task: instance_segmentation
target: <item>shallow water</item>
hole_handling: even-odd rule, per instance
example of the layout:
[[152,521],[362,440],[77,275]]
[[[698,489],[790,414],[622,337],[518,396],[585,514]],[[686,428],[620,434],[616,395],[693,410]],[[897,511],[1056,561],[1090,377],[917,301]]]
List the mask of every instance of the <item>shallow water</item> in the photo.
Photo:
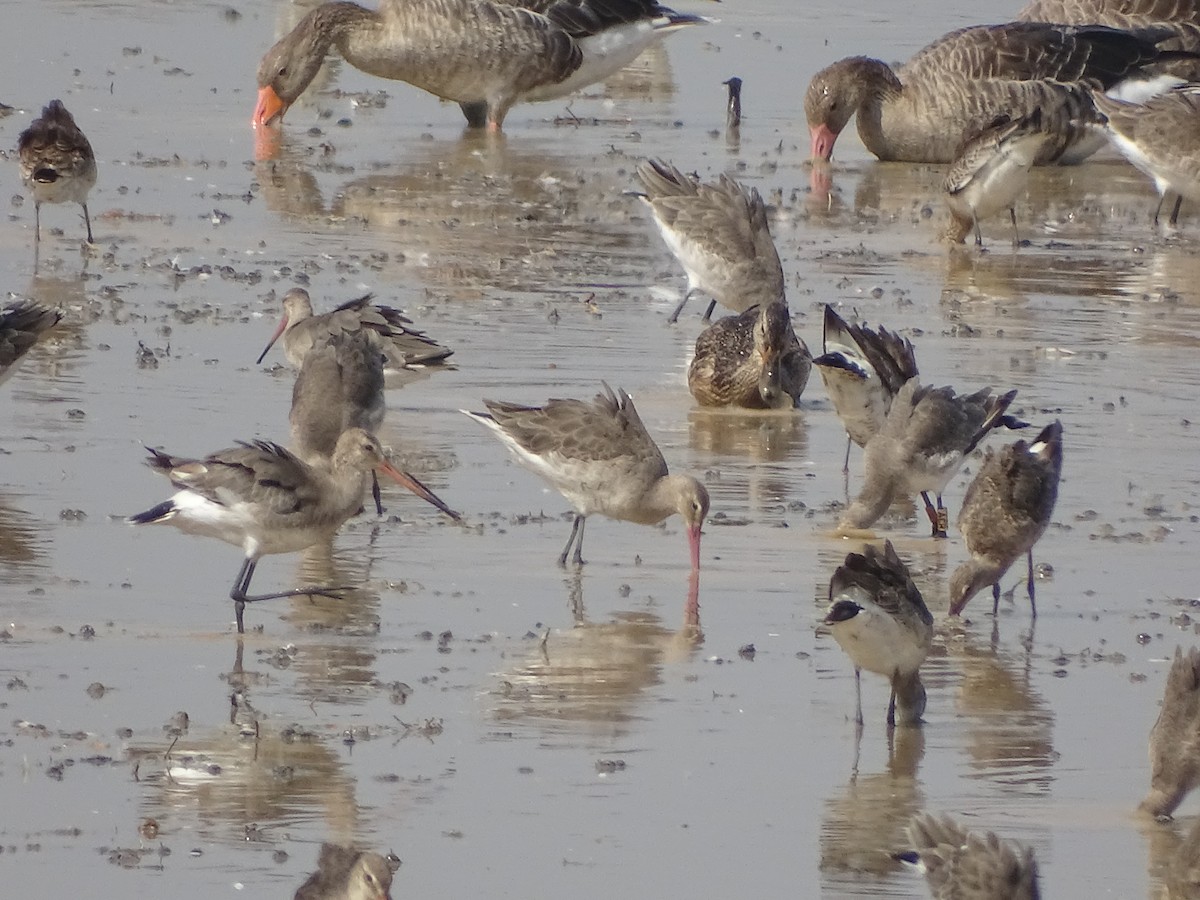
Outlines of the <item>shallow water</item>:
[[[1047,897],[1154,897],[1165,862],[1185,827],[1144,824],[1132,812],[1149,779],[1144,747],[1171,652],[1191,632],[1198,477],[1189,470],[1200,319],[1196,218],[1168,237],[1152,233],[1153,188],[1112,157],[1072,170],[1039,170],[1017,212],[1026,246],[1013,253],[1005,221],[986,223],[987,254],[941,248],[938,169],[873,163],[850,133],[837,145],[831,198],[812,196],[800,96],[812,71],[858,51],[901,59],[946,29],[995,17],[983,3],[964,4],[953,18],[933,3],[895,21],[880,7],[850,13],[832,4],[722,4],[720,25],[683,32],[621,77],[572,103],[517,107],[501,141],[463,134],[459,112],[411,89],[333,66],[325,92],[291,110],[275,160],[257,161],[249,121],[257,56],[300,14],[295,8],[153,3],[45,3],[62,29],[48,50],[30,5],[8,1],[0,10],[27,52],[0,53],[0,81],[18,112],[0,120],[0,146],[10,148],[44,101],[60,95],[97,148],[101,177],[91,203],[97,250],[83,258],[77,210],[49,206],[35,275],[32,202],[22,202],[13,151],[4,164],[13,199],[0,239],[3,289],[64,307],[68,319],[0,392],[0,608],[4,625],[0,730],[0,865],[13,895],[155,891],[173,896],[291,895],[329,838],[399,854],[395,894],[925,896],[925,885],[886,858],[915,810],[947,811],[1037,846]],[[977,598],[964,626],[942,626],[928,666],[928,724],[887,738],[881,680],[864,678],[867,729],[855,744],[852,669],[829,637],[816,634],[830,575],[850,546],[830,536],[847,489],[839,469],[845,438],[815,375],[796,414],[734,415],[695,410],[683,379],[701,304],[665,326],[684,281],[630,190],[634,165],[651,154],[708,175],[732,170],[776,202],[775,231],[801,336],[818,348],[821,305],[829,301],[912,336],[927,381],[1018,390],[1018,415],[1065,423],[1066,462],[1056,519],[1035,554],[1054,574],[1039,585],[1036,629],[1021,589],[994,623]],[[240,558],[236,549],[162,529],[130,530],[115,518],[161,501],[166,485],[140,463],[144,444],[197,455],[249,437],[285,438],[292,377],[277,352],[256,368],[284,290],[301,283],[323,307],[372,290],[455,350],[456,365],[391,392],[383,435],[398,459],[468,518],[461,529],[406,495],[385,491],[388,521],[360,516],[327,548],[262,561],[254,585],[363,584],[344,601],[298,600],[251,605],[244,643],[234,637],[228,592]],[[588,527],[588,565],[578,577],[553,565],[568,530],[564,503],[458,410],[491,396],[527,402],[594,393],[601,378],[629,389],[673,468],[702,474],[714,498],[693,615],[684,536],[676,519],[655,530],[597,520]],[[964,556],[961,539],[932,543],[922,518],[883,521],[937,615],[945,613],[947,575]],[[747,83],[740,145],[725,142],[722,80],[736,73]],[[977,464],[971,461],[946,493],[953,510]],[[166,729],[179,710],[190,716],[184,733]],[[849,490],[862,475],[855,450]]]

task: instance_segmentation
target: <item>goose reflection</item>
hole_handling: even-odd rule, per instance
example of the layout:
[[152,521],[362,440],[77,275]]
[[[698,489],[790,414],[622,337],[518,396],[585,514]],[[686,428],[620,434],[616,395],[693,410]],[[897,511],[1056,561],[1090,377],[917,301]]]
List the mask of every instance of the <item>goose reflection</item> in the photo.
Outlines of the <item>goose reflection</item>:
[[581,728],[613,740],[628,734],[637,715],[635,705],[649,689],[661,682],[662,666],[689,661],[704,640],[699,617],[699,573],[690,574],[682,624],[672,631],[657,615],[644,611],[615,612],[607,622],[588,621],[582,601],[582,571],[565,578],[569,604],[575,616],[575,626],[564,630],[549,630],[514,668],[502,674],[493,709],[495,718],[508,722],[528,721],[545,723],[547,727]]
[[47,523],[39,521],[19,506],[16,499],[0,492],[0,584],[15,584],[24,582],[38,573],[49,569],[48,557],[52,544],[53,529]]
[[182,735],[129,746],[127,756],[135,765],[136,779],[147,789],[142,792],[140,814],[162,821],[179,821],[181,830],[194,830],[207,839],[240,842],[247,840],[247,826],[258,825],[268,834],[271,825],[296,823],[300,819],[321,819],[338,840],[351,841],[360,831],[360,814],[355,781],[334,751],[318,734],[280,725],[255,709],[251,702],[252,689],[268,674],[243,669],[244,642],[238,639],[233,669],[224,676],[230,695],[230,723],[205,727],[192,721]]
[[864,893],[864,876],[882,880],[902,870],[902,864],[893,859],[885,849],[904,845],[906,823],[926,802],[917,775],[926,748],[923,729],[908,728],[889,733],[887,764],[884,771],[868,774],[858,772],[857,746],[853,771],[846,787],[824,801],[820,830],[820,869],[824,894],[844,895]]
[[370,261],[388,282],[411,282],[411,266],[421,266],[421,281],[461,296],[465,293],[542,290],[558,294],[612,284],[644,282],[657,257],[646,241],[637,204],[622,194],[629,184],[609,165],[599,166],[594,158],[550,150],[533,140],[518,137],[487,145],[480,134],[469,134],[456,141],[407,143],[402,159],[377,163],[365,175],[335,164],[336,151],[323,158],[294,145],[286,138],[278,159],[255,164],[255,181],[269,208],[317,232],[355,227],[387,240]]

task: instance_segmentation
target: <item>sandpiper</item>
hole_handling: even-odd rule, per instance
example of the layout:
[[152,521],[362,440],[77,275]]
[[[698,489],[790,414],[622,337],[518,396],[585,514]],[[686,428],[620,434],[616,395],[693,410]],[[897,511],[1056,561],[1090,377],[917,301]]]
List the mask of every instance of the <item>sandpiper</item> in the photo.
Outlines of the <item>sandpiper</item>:
[[908,824],[908,834],[912,850],[894,855],[901,861],[916,865],[924,871],[934,900],[1039,900],[1038,865],[1034,851],[1030,847],[1003,841],[993,832],[970,833],[951,817],[917,814]]
[[976,246],[983,247],[979,222],[1007,208],[1013,227],[1013,247],[1019,246],[1014,202],[1026,187],[1030,170],[1051,136],[1043,124],[1043,111],[1040,107],[1015,121],[1005,118],[968,140],[948,171],[944,184],[945,199],[950,212],[950,223],[946,232],[947,239],[954,243],[961,243],[973,229]]
[[89,141],[60,100],[55,99],[45,106],[42,112],[18,138],[18,151],[22,182],[34,196],[36,241],[40,243],[40,206],[44,203],[79,203],[83,209],[88,244],[94,243],[87,204],[89,193],[96,181],[97,173],[95,156]]
[[393,877],[392,869],[385,857],[373,852],[365,852],[326,842],[321,846],[317,869],[294,894],[294,900],[390,900],[390,888]]
[[290,364],[299,368],[305,356],[313,346],[320,345],[331,335],[364,330],[371,331],[379,338],[386,365],[392,369],[410,368],[441,363],[454,352],[412,327],[414,323],[396,308],[370,303],[374,295],[368,294],[342,304],[329,313],[315,314],[309,294],[302,288],[293,288],[286,292],[282,300],[284,315],[272,337],[256,361],[259,365],[277,340],[282,339],[284,352]]
[[843,471],[847,473],[851,443],[864,447],[873,435],[882,427],[895,395],[908,380],[919,375],[912,342],[884,328],[872,329],[864,325],[847,323],[828,303],[824,310],[822,355],[813,360],[821,376],[834,407],[846,430],[848,437]]
[[758,191],[721,174],[715,183],[700,182],[661,160],[648,160],[636,170],[646,192],[638,195],[650,208],[664,241],[688,275],[688,288],[667,322],[674,323],[691,295],[700,290],[712,298],[703,319],[708,322],[717,303],[739,314],[752,306],[785,299],[783,269],[768,225],[766,207]]
[[850,553],[831,579],[829,591],[830,604],[824,622],[837,642],[854,663],[856,695],[856,723],[863,724],[860,677],[862,668],[886,676],[892,684],[886,724],[910,725],[920,723],[926,704],[926,692],[919,675],[919,669],[929,653],[933,636],[933,619],[907,569],[890,541],[885,541],[883,552],[873,545],[867,545],[863,553]]
[[776,301],[762,306],[755,306],[737,316],[724,317],[711,325],[698,336],[687,376],[689,389],[702,406],[731,406],[756,409],[789,409],[797,405],[808,381],[812,365],[811,355],[805,343],[795,333],[787,303]]
[[709,496],[703,485],[691,475],[669,474],[665,459],[644,426],[628,393],[603,385],[603,391],[591,402],[573,399],[551,399],[541,408],[484,399],[489,413],[461,411],[491,429],[521,464],[545,479],[569,501],[576,512],[571,533],[558,561],[564,566],[574,544],[573,563],[582,564],[581,550],[586,516],[595,514],[646,525],[657,524],[678,511],[687,527],[692,569],[699,569],[701,528],[709,509]]
[[1096,107],[1106,120],[1105,130],[1114,147],[1136,167],[1154,180],[1159,194],[1153,220],[1157,227],[1163,203],[1169,194],[1175,199],[1169,223],[1175,227],[1183,198],[1200,199],[1200,85],[1188,82],[1139,102],[1127,102],[1097,93],[1094,98]]
[[337,598],[339,587],[307,587],[253,596],[247,593],[257,563],[261,556],[298,551],[331,537],[361,506],[366,472],[380,470],[456,520],[458,516],[420,482],[388,463],[376,437],[360,429],[351,429],[340,435],[329,468],[310,466],[280,445],[264,441],[245,442],[199,459],[176,457],[151,449],[148,465],[165,475],[178,490],[172,498],[127,519],[132,525],[170,522],[185,532],[216,538],[242,548],[245,558],[229,596],[234,601],[238,633],[244,633],[243,615],[245,603],[277,598],[317,594]]
[[[969,395],[957,395],[951,387],[921,386],[915,378],[907,381],[894,398],[883,426],[868,442],[865,448],[865,479],[859,496],[852,502],[839,524],[839,530],[858,530],[867,528],[879,519],[895,499],[921,493],[936,537],[945,537],[949,516],[942,504],[942,492],[965,458],[992,429],[1001,425],[1016,429],[1027,425],[1005,414],[1016,395],[1016,389],[996,398],[988,387]],[[929,491],[937,494],[936,510],[928,496]]]
[[[329,466],[339,438],[348,428],[360,428],[373,434],[378,432],[386,414],[384,365],[379,339],[369,329],[331,334],[322,346],[314,346],[305,356],[293,386],[290,415],[292,450],[309,465]],[[379,516],[384,513],[377,476],[372,469],[372,494]]]
[[1161,709],[1149,737],[1149,755],[1151,766],[1150,790],[1139,806],[1140,810],[1158,818],[1169,818],[1191,790],[1200,784],[1200,649],[1193,647],[1185,653],[1178,646],[1167,676]]
[[957,523],[972,557],[954,572],[950,580],[950,615],[959,615],[969,600],[984,587],[991,585],[994,600],[993,615],[997,614],[1000,594],[999,581],[1017,559],[1025,554],[1028,562],[1027,588],[1033,616],[1036,612],[1032,548],[1046,530],[1056,502],[1062,464],[1062,425],[1056,421],[1041,431],[1032,442],[1019,441],[996,452],[989,448],[980,469],[966,492]]

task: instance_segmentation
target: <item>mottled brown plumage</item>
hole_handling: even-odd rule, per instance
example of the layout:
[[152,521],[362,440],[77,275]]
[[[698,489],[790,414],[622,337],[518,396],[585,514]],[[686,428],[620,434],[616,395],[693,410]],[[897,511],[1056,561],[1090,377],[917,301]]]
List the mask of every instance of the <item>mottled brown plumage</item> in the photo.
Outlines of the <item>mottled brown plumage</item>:
[[1106,119],[1106,132],[1111,142],[1133,165],[1153,179],[1160,195],[1154,214],[1154,224],[1158,224],[1159,214],[1167,195],[1175,195],[1175,201],[1169,224],[1176,225],[1182,198],[1200,199],[1200,84],[1185,84],[1138,103],[1125,102],[1098,94],[1094,98],[1097,109]]
[[994,602],[993,615],[998,611],[999,581],[1017,559],[1026,555],[1028,562],[1027,588],[1034,617],[1036,613],[1032,556],[1032,548],[1046,530],[1056,502],[1063,457],[1061,423],[1056,421],[1042,430],[1032,442],[1022,440],[996,451],[989,449],[963,500],[958,523],[972,558],[955,570],[950,580],[950,615],[958,615],[973,596],[986,586],[992,586]]
[[22,181],[34,198],[35,206],[36,240],[40,242],[40,207],[42,203],[79,203],[83,209],[88,243],[93,243],[87,202],[89,193],[96,181],[97,173],[95,156],[89,141],[60,100],[55,99],[45,106],[40,116],[18,138],[18,151]]
[[796,406],[808,381],[812,365],[811,355],[805,343],[795,334],[788,305],[780,300],[766,305],[752,307],[739,315],[722,318],[705,329],[696,340],[694,355],[688,370],[688,386],[694,397],[702,406],[731,406],[755,409],[784,409]]
[[[1016,120],[1038,108],[1059,110],[1071,120],[1095,120],[1088,86],[1106,88],[1163,56],[1156,42],[1168,36],[1165,29],[1149,29],[1133,33],[1108,28],[1024,22],[966,28],[951,32],[924,48],[896,71],[877,59],[855,56],[834,63],[814,75],[805,96],[805,110],[812,137],[812,157],[830,159],[837,136],[853,115],[864,145],[880,159],[932,163],[951,163],[966,140],[987,128],[1001,116]],[[1101,146],[1082,129],[1062,132],[1044,146],[1038,162],[1081,160]]]
[[671,30],[705,21],[702,17],[676,13],[649,0],[537,0],[529,5],[488,0],[382,0],[376,11],[348,2],[325,3],[310,12],[264,55],[258,70],[259,99],[252,122],[260,127],[280,118],[309,85],[329,52],[334,47],[351,66],[378,77],[400,80],[461,105],[470,125],[498,129],[514,103],[561,98],[604,78],[635,59],[646,46]]
[[390,900],[390,888],[392,881],[392,870],[386,858],[374,852],[364,852],[326,842],[321,848],[317,869],[294,894],[294,900]]

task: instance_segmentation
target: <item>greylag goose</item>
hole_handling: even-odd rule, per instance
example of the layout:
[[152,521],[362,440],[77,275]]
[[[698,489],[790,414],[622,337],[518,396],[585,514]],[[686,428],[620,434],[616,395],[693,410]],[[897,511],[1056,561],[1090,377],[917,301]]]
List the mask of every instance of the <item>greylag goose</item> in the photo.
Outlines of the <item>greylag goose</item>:
[[864,325],[847,323],[828,303],[824,310],[823,333],[823,354],[812,361],[819,371],[835,410],[847,433],[847,444],[843,470],[847,473],[851,443],[864,447],[870,439],[882,427],[895,395],[906,382],[919,375],[912,342],[884,328],[872,329]]
[[369,294],[342,304],[329,313],[315,314],[309,294],[302,288],[292,288],[282,298],[283,318],[256,362],[260,364],[277,340],[282,339],[284,353],[290,363],[298,368],[311,348],[323,344],[331,336],[369,330],[376,336],[388,367],[396,369],[441,363],[454,353],[413,327],[413,322],[396,308],[370,303],[374,296]]
[[669,474],[665,459],[644,426],[628,393],[603,385],[603,391],[591,402],[573,399],[552,399],[539,408],[485,399],[489,413],[461,411],[492,430],[522,465],[546,479],[576,510],[571,533],[558,561],[564,567],[574,544],[573,564],[583,565],[581,551],[586,516],[596,514],[646,525],[658,524],[678,511],[686,525],[693,571],[699,569],[701,528],[709,510],[709,496],[703,485],[691,475]]
[[307,587],[259,595],[247,594],[258,560],[265,555],[296,552],[329,538],[361,508],[365,475],[372,470],[382,471],[456,520],[458,516],[420,482],[389,464],[376,437],[360,429],[349,429],[339,437],[329,467],[312,467],[279,445],[263,441],[245,442],[199,459],[176,457],[151,449],[147,465],[166,476],[177,489],[176,495],[148,510],[129,517],[129,524],[138,525],[169,522],[187,533],[215,538],[242,548],[245,557],[229,596],[234,602],[238,633],[244,633],[244,604],[270,599],[315,594],[337,597],[338,587]]
[[1192,647],[1186,654],[1177,646],[1167,677],[1161,709],[1149,737],[1149,755],[1151,766],[1150,790],[1139,806],[1140,810],[1158,818],[1169,818],[1186,797],[1200,782],[1200,649]]
[[1016,121],[1001,121],[968,141],[948,171],[944,184],[946,201],[951,218],[945,237],[953,243],[962,243],[969,232],[974,231],[976,246],[983,246],[979,222],[1007,208],[1012,222],[1014,247],[1019,245],[1014,202],[1025,188],[1030,170],[1044,147],[1053,138],[1044,126],[1041,108]]
[[[1005,413],[1017,394],[1015,389],[1001,396],[993,396],[989,387],[968,395],[957,395],[951,387],[920,386],[915,377],[906,382],[894,398],[883,427],[866,443],[864,484],[858,497],[850,504],[839,525],[841,531],[853,531],[868,528],[881,517],[895,499],[922,493],[935,537],[946,537],[947,513],[942,504],[942,492],[969,453],[996,427],[1025,427]],[[927,496],[932,490],[937,496],[936,510]]]
[[1028,562],[1027,588],[1034,618],[1036,613],[1032,549],[1047,528],[1056,502],[1062,464],[1062,425],[1057,421],[1042,430],[1032,442],[1018,441],[995,452],[989,448],[983,463],[965,495],[957,523],[972,557],[955,571],[950,580],[950,615],[959,615],[969,600],[984,587],[991,586],[994,600],[993,615],[997,614],[1000,593],[999,581],[1015,561],[1024,555]]
[[0,310],[0,384],[4,383],[15,371],[18,363],[38,341],[42,334],[58,323],[62,317],[62,313],[31,300],[19,300]]
[[252,121],[257,128],[280,118],[311,82],[332,47],[351,65],[374,76],[404,81],[444,99],[459,103],[470,126],[499,130],[509,109],[516,103],[562,98],[605,78],[634,60],[651,42],[679,28],[708,21],[702,16],[677,13],[651,0],[522,0],[510,3],[499,0],[381,0],[377,11],[349,2],[328,2],[314,9],[264,55],[257,73],[259,95]]
[[18,151],[22,181],[33,196],[35,205],[36,241],[40,242],[40,206],[44,203],[79,203],[83,209],[88,243],[94,243],[87,205],[89,192],[95,184],[97,175],[95,156],[89,141],[60,100],[55,99],[45,106],[40,116],[18,137]]
[[[305,356],[294,383],[289,417],[293,452],[310,465],[330,465],[339,437],[348,428],[359,428],[375,434],[382,425],[386,411],[383,357],[373,332],[360,330],[331,335],[322,346],[314,346]],[[384,513],[377,476],[372,470],[372,496],[379,516]]]
[[926,692],[919,676],[919,669],[927,657],[933,639],[933,619],[907,569],[889,540],[882,550],[867,544],[863,554],[850,553],[831,579],[829,591],[830,604],[823,623],[854,664],[856,693],[856,723],[863,724],[860,676],[863,668],[889,678],[892,685],[886,724],[912,725],[920,722],[926,706]]
[[688,274],[688,289],[667,322],[674,323],[693,292],[702,291],[712,298],[703,320],[708,322],[717,302],[738,314],[756,305],[762,306],[784,298],[784,274],[769,228],[765,205],[758,191],[721,174],[715,183],[702,183],[667,163],[651,159],[638,167],[637,173],[646,193],[636,195],[650,207],[663,239]]
[[294,900],[390,900],[390,888],[393,877],[392,869],[385,857],[373,852],[364,852],[326,842],[321,848],[317,868],[294,894]]
[[[1085,121],[1094,118],[1088,86],[1106,89],[1170,55],[1155,44],[1169,32],[1161,28],[1128,32],[1100,26],[1068,26],[1023,22],[961,29],[934,41],[894,72],[885,62],[861,56],[842,59],[814,75],[804,99],[813,159],[830,159],[837,137],[851,117],[856,117],[859,134],[868,150],[882,160],[930,163],[951,163],[966,140],[984,130],[1002,116],[1017,120],[1038,108],[1066,119]],[[1081,130],[1066,130],[1047,143],[1038,161],[1078,162],[1100,146]]]
[[1182,198],[1200,199],[1200,84],[1190,83],[1180,85],[1139,103],[1127,102],[1096,93],[1094,99],[1096,107],[1105,120],[1104,129],[1114,147],[1136,167],[1154,180],[1159,194],[1159,200],[1154,213],[1154,225],[1158,225],[1160,212],[1168,193],[1176,196],[1169,223],[1176,226]]
[[808,382],[812,364],[811,354],[802,339],[795,334],[788,305],[781,300],[761,306],[752,307],[739,315],[722,318],[704,330],[698,337],[687,377],[690,392],[703,407],[731,406],[754,409],[790,409],[796,405]]
[[912,850],[895,855],[902,861],[919,866],[925,872],[933,900],[1040,900],[1038,864],[1033,848],[1003,841],[994,832],[970,833],[950,817],[919,814],[910,821],[907,831]]

